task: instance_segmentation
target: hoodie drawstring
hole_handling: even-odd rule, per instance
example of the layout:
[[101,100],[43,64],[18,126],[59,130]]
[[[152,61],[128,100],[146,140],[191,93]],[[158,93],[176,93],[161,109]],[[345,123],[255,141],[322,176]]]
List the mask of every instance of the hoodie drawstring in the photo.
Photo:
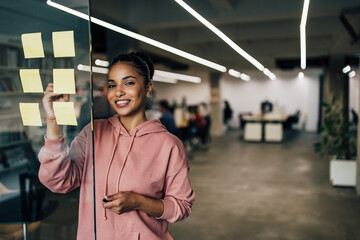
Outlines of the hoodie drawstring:
[[[119,133],[115,141],[115,142],[110,160],[107,168],[105,177],[105,181],[104,196],[107,196],[108,181],[108,177],[111,165],[113,161],[115,152],[117,145],[118,142],[120,137],[120,130]],[[107,219],[106,210],[104,207],[103,210],[104,208],[103,212],[103,216],[105,220]]]
[[126,155],[124,161],[124,162],[121,168],[120,172],[118,176],[117,182],[118,192],[120,192],[120,178],[121,176],[126,163],[130,152],[134,142],[135,136],[136,138],[136,132],[137,134],[138,130],[137,128],[132,137],[132,139]]
[[[105,178],[105,183],[104,196],[107,196],[108,182],[108,177],[110,169],[111,166],[113,161],[115,152],[120,136],[120,131],[119,134],[115,142],[115,144],[112,153],[111,158],[108,165]],[[119,173],[117,181],[118,191],[119,193],[120,191],[120,178],[126,163],[130,152],[134,142],[138,129],[136,129],[136,130],[132,137],[131,142],[125,157],[124,162]],[[108,220],[107,219],[106,209],[104,208],[103,214],[104,220]]]

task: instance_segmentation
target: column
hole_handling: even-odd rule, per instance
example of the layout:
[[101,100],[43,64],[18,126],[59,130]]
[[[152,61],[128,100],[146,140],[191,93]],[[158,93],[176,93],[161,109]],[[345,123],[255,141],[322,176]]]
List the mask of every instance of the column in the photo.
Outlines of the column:
[[222,104],[222,100],[220,88],[220,80],[222,73],[218,72],[210,72],[210,85],[211,107],[211,117],[212,121],[211,128],[211,135],[216,137],[217,136],[221,136],[223,133],[223,123]]
[[331,102],[333,96],[336,95],[337,99],[336,104],[341,108],[343,108],[343,114],[344,120],[349,120],[349,80],[347,74],[343,74],[342,70],[345,65],[345,56],[341,55],[331,55],[329,58],[329,65],[325,70],[323,86],[323,96],[322,101],[329,103]]

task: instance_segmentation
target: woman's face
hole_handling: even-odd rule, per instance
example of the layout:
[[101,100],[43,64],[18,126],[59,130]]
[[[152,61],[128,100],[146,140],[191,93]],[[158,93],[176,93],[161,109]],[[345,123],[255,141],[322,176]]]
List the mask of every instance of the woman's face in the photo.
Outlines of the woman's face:
[[118,62],[112,66],[109,72],[107,98],[112,108],[116,111],[119,116],[128,116],[132,117],[144,114],[145,108],[146,95],[151,93],[152,86],[150,82],[145,89],[144,77],[137,72],[138,70],[129,63],[123,62]]

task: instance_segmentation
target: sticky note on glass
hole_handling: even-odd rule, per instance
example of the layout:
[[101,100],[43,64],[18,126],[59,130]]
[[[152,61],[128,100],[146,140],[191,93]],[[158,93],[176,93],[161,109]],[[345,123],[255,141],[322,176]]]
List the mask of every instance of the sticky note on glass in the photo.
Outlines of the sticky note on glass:
[[41,33],[30,33],[26,34],[22,34],[21,37],[22,44],[25,58],[43,58],[44,56],[44,51],[42,42]]
[[62,57],[75,57],[74,33],[74,32],[75,31],[62,31],[58,32],[53,32],[52,34],[53,44],[54,56],[55,58]]
[[56,121],[58,125],[72,125],[76,126],[77,124],[76,116],[75,114],[74,103],[72,102],[53,102],[53,107],[56,119]]
[[42,126],[41,116],[40,114],[39,103],[19,103],[19,106],[22,119],[24,127],[25,126]]
[[76,93],[75,88],[75,80],[74,69],[53,69],[53,77],[54,89],[54,93],[63,94],[74,94]]
[[28,93],[44,93],[43,88],[41,80],[40,73],[39,69],[20,69],[20,77],[23,89],[23,92]]

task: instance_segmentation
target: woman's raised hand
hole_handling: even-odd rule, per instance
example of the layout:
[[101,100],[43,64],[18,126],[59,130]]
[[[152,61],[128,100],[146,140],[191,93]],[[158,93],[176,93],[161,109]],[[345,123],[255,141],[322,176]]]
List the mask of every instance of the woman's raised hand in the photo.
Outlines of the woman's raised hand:
[[46,120],[47,124],[46,131],[46,135],[47,139],[53,139],[51,140],[60,139],[63,135],[62,126],[58,125],[57,125],[54,111],[53,106],[53,102],[68,102],[70,97],[69,98],[69,94],[57,94],[53,92],[53,83],[49,83],[45,91],[44,96],[42,99],[43,104],[46,114]]
[[49,83],[44,93],[45,94],[43,98],[42,99],[43,104],[46,114],[47,121],[48,120],[55,120],[55,116],[53,108],[53,102],[68,102],[69,100],[69,94],[57,94],[53,92],[53,83]]

